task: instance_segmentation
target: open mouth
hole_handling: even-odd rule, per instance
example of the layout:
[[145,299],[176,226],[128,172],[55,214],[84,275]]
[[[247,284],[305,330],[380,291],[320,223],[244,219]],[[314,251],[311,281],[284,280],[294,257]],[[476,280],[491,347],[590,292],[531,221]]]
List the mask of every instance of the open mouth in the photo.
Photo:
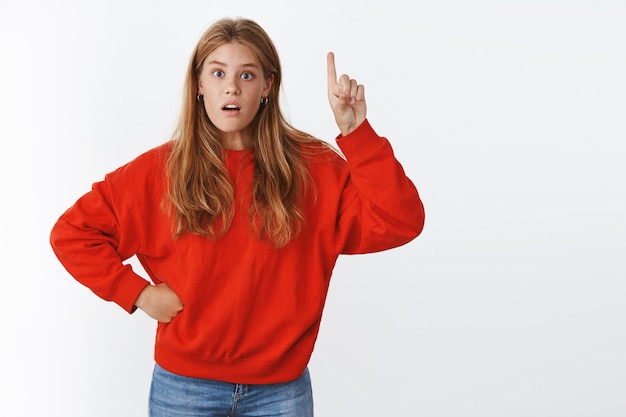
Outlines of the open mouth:
[[232,104],[230,104],[223,107],[222,106],[222,110],[227,111],[237,111],[241,109],[236,105]]

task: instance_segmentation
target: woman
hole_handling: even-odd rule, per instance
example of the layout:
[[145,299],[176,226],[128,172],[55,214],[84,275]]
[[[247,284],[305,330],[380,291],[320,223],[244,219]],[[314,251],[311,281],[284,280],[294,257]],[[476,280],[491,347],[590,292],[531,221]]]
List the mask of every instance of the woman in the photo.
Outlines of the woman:
[[[75,278],[105,300],[113,301],[131,314],[137,307],[158,321],[150,409],[151,416],[313,416],[313,406],[307,365],[317,336],[331,273],[338,255],[383,251],[409,242],[423,230],[424,210],[417,191],[395,158],[388,141],[374,132],[367,119],[364,88],[344,74],[337,79],[333,53],[328,54],[328,97],[339,131],[337,142],[345,158],[318,139],[292,127],[281,114],[280,100],[281,66],[276,50],[264,29],[248,19],[222,19],[211,26],[200,39],[192,55],[186,77],[183,107],[174,139],[146,153],[106,176],[61,216],[51,232],[51,244],[60,261]],[[135,254],[151,280],[138,276],[124,261]]]

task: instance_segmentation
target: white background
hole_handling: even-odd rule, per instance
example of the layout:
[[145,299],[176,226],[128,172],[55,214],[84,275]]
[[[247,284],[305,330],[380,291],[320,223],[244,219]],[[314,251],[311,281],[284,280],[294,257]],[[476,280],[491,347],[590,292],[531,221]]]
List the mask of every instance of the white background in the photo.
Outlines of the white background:
[[377,131],[391,140],[400,161],[419,188],[427,210],[427,224],[422,236],[402,248],[379,254],[341,258],[337,266],[318,343],[311,365],[317,416],[539,417],[626,416],[626,218],[625,153],[626,123],[626,3],[617,0],[473,1],[278,1],[54,1],[2,0],[0,7],[0,188],[2,195],[0,316],[2,320],[0,351],[0,416],[145,416],[152,361],[153,323],[141,312],[129,316],[113,304],[103,302],[73,280],[55,259],[48,244],[49,231],[58,216],[107,172],[168,139],[177,119],[185,67],[196,41],[210,23],[227,15],[257,19],[275,41],[283,62],[285,111],[295,125],[331,142],[337,133],[326,99],[325,53],[336,51],[338,72],[347,72],[366,85],[369,119]]

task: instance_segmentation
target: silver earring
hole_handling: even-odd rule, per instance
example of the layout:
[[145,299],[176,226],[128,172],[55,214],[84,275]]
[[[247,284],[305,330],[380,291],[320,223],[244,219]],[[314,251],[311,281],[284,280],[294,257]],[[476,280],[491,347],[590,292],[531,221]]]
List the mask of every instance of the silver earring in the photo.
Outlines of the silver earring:
[[197,101],[199,102],[203,101],[204,96],[200,94],[199,93],[196,97]]
[[266,105],[269,101],[269,97],[262,97],[260,101],[261,105]]

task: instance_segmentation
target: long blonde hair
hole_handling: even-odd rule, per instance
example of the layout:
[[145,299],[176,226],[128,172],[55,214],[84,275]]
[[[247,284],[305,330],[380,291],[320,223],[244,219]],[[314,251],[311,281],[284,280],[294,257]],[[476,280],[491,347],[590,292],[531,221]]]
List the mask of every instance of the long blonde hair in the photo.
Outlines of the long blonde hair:
[[167,195],[175,220],[175,237],[188,232],[216,239],[227,231],[233,218],[234,206],[234,186],[223,161],[224,151],[221,140],[221,132],[211,123],[202,103],[197,100],[199,78],[205,58],[216,48],[226,43],[237,42],[247,47],[258,59],[264,71],[265,80],[274,77],[269,96],[269,102],[261,107],[250,126],[253,136],[251,147],[255,160],[252,190],[252,202],[249,215],[251,227],[260,238],[273,242],[276,247],[284,246],[299,233],[304,219],[301,205],[309,182],[308,168],[303,158],[302,143],[320,142],[311,136],[291,126],[283,116],[280,105],[281,65],[276,49],[266,32],[254,21],[240,18],[219,20],[206,30],[194,50],[187,70],[180,117],[168,162],[169,182]]

